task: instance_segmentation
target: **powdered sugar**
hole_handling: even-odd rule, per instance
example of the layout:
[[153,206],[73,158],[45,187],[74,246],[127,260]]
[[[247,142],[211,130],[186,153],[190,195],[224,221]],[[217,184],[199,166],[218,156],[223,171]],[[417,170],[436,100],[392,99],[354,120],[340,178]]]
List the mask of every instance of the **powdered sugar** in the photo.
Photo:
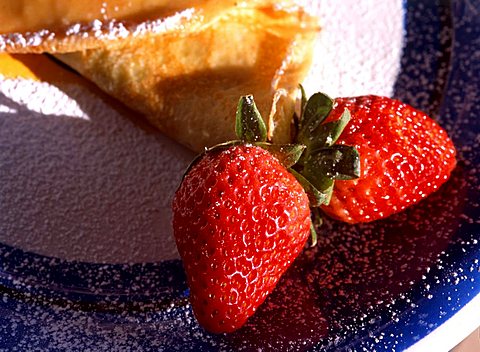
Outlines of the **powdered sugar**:
[[[0,160],[3,170],[0,176],[0,241],[19,248],[54,257],[91,262],[139,262],[164,260],[177,257],[171,229],[171,199],[185,168],[191,159],[192,154],[155,131],[145,129],[88,88],[79,85],[42,83],[33,81],[1,79],[0,92],[1,149]],[[310,9],[320,14],[322,28],[317,45],[313,69],[305,82],[307,93],[322,90],[333,96],[372,93],[391,95],[399,64],[402,32],[401,1],[393,0],[378,3],[326,0],[319,5],[314,1],[309,2]],[[386,11],[394,14],[387,20],[378,15]],[[348,27],[343,19],[352,13],[361,14],[348,19]],[[103,28],[100,22],[92,25],[101,33]],[[70,28],[72,35],[83,28]],[[152,30],[145,26],[136,30]],[[187,10],[183,16],[191,16]]]
[[[81,108],[78,102],[70,97],[64,92],[57,87],[48,83],[34,82],[23,80],[18,81],[14,80],[3,80],[1,91],[5,98],[15,105],[33,113],[37,113],[47,117],[65,115],[69,117],[78,118],[89,120],[88,116]],[[18,113],[18,110],[11,108],[5,102],[5,105],[0,105],[0,109],[4,109],[3,112]]]
[[138,23],[131,23],[109,19],[100,20],[96,19],[89,23],[82,24],[76,23],[66,28],[58,36],[55,31],[44,29],[34,32],[5,34],[0,36],[0,52],[8,49],[20,52],[25,48],[29,48],[42,47],[42,48],[59,46],[63,43],[67,45],[70,40],[80,37],[92,41],[98,40],[103,41],[110,41],[127,37],[128,36],[138,36],[147,33],[163,33],[177,29],[191,21],[193,22],[197,19],[199,15],[195,13],[194,9],[187,9],[168,17],[159,19],[146,21]]
[[388,1],[374,2],[349,0],[343,1],[326,0],[320,2],[310,1],[318,7],[315,11],[319,13],[321,30],[316,46],[314,63],[311,71],[304,84],[308,96],[319,90],[334,97],[371,94],[391,96],[393,92],[393,86],[399,70],[403,36],[403,29],[402,2],[393,0]]
[[192,156],[190,152],[168,140],[157,132],[140,127],[139,123],[128,119],[84,86],[50,84],[24,80],[3,80],[0,93],[1,128],[0,179],[0,241],[29,251],[61,258],[94,262],[146,262],[173,258],[177,256],[170,225],[170,200],[183,172]]
[[[438,3],[406,2],[406,47],[395,93],[415,106],[431,109],[429,94],[441,88],[442,110],[432,109],[457,144],[459,165],[447,185],[420,204],[385,221],[353,226],[327,220],[320,234],[318,247],[306,249],[249,323],[239,334],[208,335],[198,325],[186,300],[187,294],[180,261],[161,263],[158,265],[96,265],[62,261],[30,255],[22,256],[14,249],[2,248],[2,279],[12,273],[13,291],[5,290],[0,300],[0,350],[401,350],[443,322],[471,298],[472,293],[478,294],[479,271],[478,196],[479,125],[475,123],[478,109],[472,109],[476,91],[478,97],[478,48],[473,41],[479,37],[477,24],[470,19],[476,16],[465,3],[454,2],[455,40],[452,48],[447,47],[444,59],[448,59],[450,49],[455,60],[443,60],[442,64],[448,64],[448,84],[445,87],[445,75],[437,75],[445,66],[436,66],[428,58],[439,58],[443,48],[428,45],[439,40],[447,45],[449,36],[438,36]],[[46,175],[25,175],[33,169],[13,165],[24,160],[39,166],[41,161],[31,157],[38,146],[40,157],[49,149],[50,155],[63,155],[63,164],[46,163],[59,168],[61,176],[76,176],[60,170],[70,167],[88,178],[78,186],[95,189],[95,193],[104,188],[94,185],[98,178],[106,188],[118,182],[124,189],[116,189],[121,195],[117,199],[133,203],[120,205],[130,211],[142,212],[151,198],[144,205],[137,199],[149,192],[135,192],[140,173],[147,184],[156,184],[155,174],[160,170],[171,168],[172,173],[163,180],[154,194],[167,194],[164,205],[190,155],[155,132],[143,128],[103,101],[102,95],[87,89],[59,86],[60,90],[75,102],[90,120],[52,117],[45,118],[0,95],[0,177],[10,168],[18,173],[8,176],[17,190],[7,190],[8,186],[0,182],[0,213],[8,211],[12,219],[24,222],[18,227],[31,228],[46,221],[28,207],[48,207],[47,199],[34,187],[23,189],[24,185],[39,176],[45,181]],[[115,220],[128,227],[123,235],[108,243],[114,253],[99,248],[99,238],[77,236],[74,233],[57,231],[63,252],[54,247],[43,246],[46,253],[72,256],[74,252],[86,259],[88,246],[95,249],[91,259],[100,261],[118,260],[120,244],[138,239],[126,237],[133,233],[140,238],[145,238],[142,231],[132,231],[123,211]],[[361,74],[377,94],[389,94],[393,70],[398,64],[391,51],[382,59],[377,71],[385,78],[371,71],[371,65],[362,66],[372,53],[354,52],[361,57],[346,63],[345,75]],[[394,15],[373,19],[369,13],[356,13],[360,7],[373,5],[336,2],[334,11],[350,16],[343,25],[357,28],[362,15],[388,26]],[[339,74],[324,72],[330,81],[325,91],[334,96],[329,84],[338,87],[338,95],[348,95],[348,88],[363,95],[365,86],[353,78],[351,87]],[[80,298],[81,304],[53,299],[45,300],[38,294],[36,285],[68,295],[87,293]],[[168,220],[160,223],[157,257],[165,253],[162,246],[168,247]],[[14,234],[20,248],[28,248],[28,240],[50,243],[49,234],[29,235],[23,242]],[[20,210],[2,205],[5,200],[32,197]],[[463,319],[461,324],[447,326],[445,337],[467,328]],[[138,166],[137,160],[146,157],[166,165],[149,162],[154,171]],[[339,28],[341,20],[331,20],[338,25],[328,28],[325,21],[323,34],[336,30],[341,34],[349,30]],[[93,223],[105,221],[100,206],[89,214],[93,214]],[[358,48],[355,38],[347,36],[338,44]],[[314,90],[324,84],[320,76],[309,76]],[[164,303],[172,289],[177,300]],[[374,6],[401,5],[390,0]],[[124,258],[143,261],[140,255],[127,255]],[[49,190],[50,193],[65,195],[65,189]],[[335,58],[320,66],[326,71]],[[48,220],[57,224],[64,214]],[[444,31],[452,31],[447,17]],[[113,168],[112,163],[126,164],[123,168]],[[439,350],[447,346],[442,339],[440,347],[428,349]],[[428,78],[441,80],[437,87]],[[389,48],[391,39],[381,35]],[[1,95],[6,81],[0,80]],[[20,216],[25,209],[31,218]],[[145,303],[142,293],[152,298]],[[450,3],[443,9],[450,13]],[[93,307],[87,303],[101,301]],[[21,86],[21,81],[10,81]]]

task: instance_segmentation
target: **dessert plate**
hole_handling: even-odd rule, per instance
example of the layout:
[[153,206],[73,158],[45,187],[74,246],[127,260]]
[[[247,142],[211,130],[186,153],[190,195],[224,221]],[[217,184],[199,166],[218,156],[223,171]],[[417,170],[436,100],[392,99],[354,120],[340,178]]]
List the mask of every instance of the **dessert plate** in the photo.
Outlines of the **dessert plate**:
[[[170,152],[174,161],[166,162],[180,176],[191,155],[188,151],[171,147],[171,142],[143,126],[139,127],[149,139],[148,148],[136,155],[134,145],[121,146],[104,131],[110,127],[97,121],[76,121],[73,127],[77,131],[97,123],[96,147],[87,151],[90,156],[103,151],[100,141],[117,150],[115,160],[93,166],[95,170],[82,172],[88,179],[74,183],[99,193],[107,188],[114,194],[104,208],[95,209],[96,202],[87,197],[65,202],[60,196],[49,209],[72,221],[85,222],[99,214],[114,224],[141,206],[149,210],[139,221],[108,233],[100,224],[90,224],[97,232],[69,234],[60,238],[51,237],[48,251],[27,234],[28,241],[14,240],[2,233],[0,248],[0,350],[130,350],[203,351],[230,350],[355,351],[448,350],[480,324],[478,316],[480,288],[480,106],[480,22],[478,1],[408,1],[403,2],[403,47],[392,95],[432,115],[448,130],[458,150],[458,165],[449,181],[436,193],[406,211],[381,221],[353,226],[327,220],[323,226],[318,245],[303,252],[258,311],[240,331],[226,335],[210,335],[197,325],[188,302],[188,292],[182,267],[171,242],[163,241],[157,249],[154,234],[143,237],[137,234],[149,232],[142,225],[160,214],[149,194],[159,185],[173,193],[178,178],[167,184],[154,164],[139,159],[154,157],[158,145]],[[0,113],[3,129],[11,126],[9,116],[19,112],[29,101],[18,103],[0,95]],[[46,209],[18,199],[13,204],[31,204],[26,208],[8,208],[2,192],[2,220],[20,210],[37,217]],[[136,188],[119,174],[133,165],[142,177],[153,179],[146,188]],[[32,187],[32,199],[41,199],[41,190],[34,182],[19,186],[4,170],[25,170],[4,162],[0,177],[16,187]],[[54,130],[41,130],[54,150],[60,133],[72,132],[63,125],[53,123]],[[102,247],[75,251],[76,242],[94,241],[96,236],[106,237]],[[124,209],[116,207],[117,194],[132,192],[131,199],[141,199]],[[5,135],[0,143],[0,153],[21,153],[21,145],[8,145]],[[127,234],[132,242],[118,247],[115,232]],[[49,164],[62,179],[75,176],[67,171],[59,172],[54,162]],[[95,173],[107,174],[109,182],[95,184]],[[117,181],[130,187],[118,189],[111,185]],[[56,247],[56,243],[66,238],[76,240]],[[18,228],[12,224],[2,225],[2,231]],[[46,215],[39,225],[49,229]],[[114,256],[110,252],[134,246]],[[161,260],[156,260],[155,251],[164,253]],[[125,140],[135,140],[135,135],[126,134]],[[77,92],[65,90],[67,95],[75,97]],[[382,57],[373,60],[382,66]],[[44,124],[32,125],[38,131]],[[162,199],[160,207],[169,207]],[[5,92],[6,81],[0,81]],[[118,162],[124,156],[128,163]],[[152,170],[141,165],[151,165]]]

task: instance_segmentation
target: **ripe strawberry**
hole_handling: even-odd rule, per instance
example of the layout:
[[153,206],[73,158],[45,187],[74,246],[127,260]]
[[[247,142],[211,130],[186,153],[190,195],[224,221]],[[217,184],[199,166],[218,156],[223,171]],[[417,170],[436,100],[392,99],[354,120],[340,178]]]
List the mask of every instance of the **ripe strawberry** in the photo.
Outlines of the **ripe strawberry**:
[[371,96],[333,100],[322,93],[314,94],[307,102],[303,92],[300,117],[295,120],[298,132],[295,138],[297,144],[277,146],[266,143],[266,128],[251,97],[242,97],[237,110],[236,131],[240,141],[229,142],[210,149],[196,159],[188,171],[175,195],[173,203],[173,222],[175,239],[182,258],[191,292],[191,302],[198,321],[208,330],[214,332],[231,332],[241,327],[273,289],[281,276],[302,249],[312,228],[309,207],[320,207],[331,216],[347,222],[373,221],[397,212],[427,196],[445,182],[455,165],[455,148],[443,129],[424,114],[407,105],[388,98]]
[[301,185],[287,169],[299,156],[304,149],[291,145],[276,147],[263,142],[266,134],[264,125],[250,96],[241,100],[237,114],[237,134],[245,141],[225,144],[209,150],[194,162],[185,176],[173,199],[173,226],[176,243],[184,265],[190,290],[190,299],[196,318],[205,329],[217,333],[234,331],[244,324],[275,286],[281,276],[302,249],[310,233],[310,214],[308,197]]
[[[334,218],[351,223],[373,221],[400,211],[426,197],[447,180],[456,163],[454,145],[442,128],[424,113],[394,99],[370,95],[351,98],[338,98],[325,104],[312,104],[318,109],[322,106],[331,112],[325,114],[325,125],[339,120],[346,109],[351,113],[351,120],[339,138],[337,143],[355,146],[360,156],[360,178],[353,180],[345,181],[340,178],[336,181],[330,201],[322,206],[323,211]],[[307,144],[307,150],[317,147],[318,136],[313,142],[298,140]],[[313,162],[304,160],[305,165]]]

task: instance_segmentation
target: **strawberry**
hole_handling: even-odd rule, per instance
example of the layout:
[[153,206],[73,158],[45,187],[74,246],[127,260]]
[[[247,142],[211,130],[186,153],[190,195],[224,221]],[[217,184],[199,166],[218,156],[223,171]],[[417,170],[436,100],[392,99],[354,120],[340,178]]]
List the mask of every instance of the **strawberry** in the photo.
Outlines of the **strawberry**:
[[201,326],[212,332],[231,332],[241,327],[274,288],[279,279],[303,248],[310,232],[315,245],[315,232],[310,217],[310,207],[320,208],[330,216],[351,223],[377,220],[399,211],[425,197],[446,181],[455,165],[455,148],[443,129],[426,115],[401,102],[389,98],[372,96],[332,99],[320,92],[306,100],[303,90],[299,117],[294,116],[295,144],[276,146],[266,142],[266,128],[251,96],[242,97],[237,108],[236,131],[239,140],[225,143],[211,148],[194,160],[175,195],[173,202],[173,224],[176,243],[186,271],[194,313]]
[[[310,170],[311,166],[323,162],[315,154],[315,150],[322,149],[323,126],[342,120],[346,109],[351,113],[351,121],[338,139],[339,147],[344,144],[354,146],[360,155],[360,177],[354,180],[345,181],[338,176],[334,186],[330,184],[333,190],[329,199],[321,205],[323,211],[332,217],[349,223],[366,222],[383,218],[400,211],[426,197],[447,180],[456,164],[455,147],[445,131],[433,120],[424,113],[406,104],[390,98],[370,95],[357,97],[330,99],[319,92],[303,104],[308,121],[308,109],[323,111],[320,117],[325,121],[312,131],[313,137],[305,137],[300,129],[297,141],[307,145],[307,153],[310,149],[310,156],[303,156],[303,168],[299,169],[314,185],[325,179]],[[313,120],[318,124],[318,116]]]
[[301,185],[287,169],[302,153],[304,147],[295,145],[275,146],[265,143],[266,129],[251,96],[241,98],[237,111],[237,134],[241,140],[220,145],[209,150],[196,159],[187,172],[173,199],[173,227],[177,246],[184,265],[190,290],[190,299],[196,318],[205,329],[215,333],[234,331],[244,324],[273,289],[281,276],[302,249],[310,234],[311,222],[308,196]]

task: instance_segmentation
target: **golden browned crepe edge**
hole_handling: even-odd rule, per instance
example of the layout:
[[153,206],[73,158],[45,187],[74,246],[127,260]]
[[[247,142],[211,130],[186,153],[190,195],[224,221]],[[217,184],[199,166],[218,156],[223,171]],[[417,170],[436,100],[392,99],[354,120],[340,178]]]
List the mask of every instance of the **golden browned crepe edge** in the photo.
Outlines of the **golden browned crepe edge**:
[[[108,93],[114,96],[131,108],[144,114],[151,123],[169,136],[193,150],[199,152],[212,145],[234,138],[234,130],[230,123],[234,115],[236,103],[240,95],[252,93],[248,91],[237,91],[235,97],[223,95],[219,101],[212,98],[211,104],[219,104],[218,108],[213,107],[209,110],[202,107],[205,116],[196,116],[197,121],[182,121],[182,116],[166,117],[155,111],[155,104],[130,86],[120,87],[108,77],[108,72],[96,72],[95,67],[89,60],[88,54],[102,52],[101,48],[93,51],[61,55],[60,59],[93,81]],[[268,88],[262,90],[255,95],[256,101],[269,129],[269,139],[277,143],[289,143],[291,138],[291,123],[297,95],[298,86],[305,77],[309,69],[312,57],[314,40],[318,31],[318,22],[300,9],[296,9],[295,15],[300,23],[295,34],[292,38],[281,62],[275,68],[275,73],[270,79]],[[199,128],[198,133],[187,133],[181,130],[182,124],[202,126],[210,113],[215,114],[216,123],[211,123],[205,128]],[[191,109],[196,109],[205,104],[200,99],[197,103],[194,96],[190,101],[186,96],[184,104],[192,104]],[[154,96],[154,103],[162,102],[162,97]],[[138,44],[136,39],[129,39],[132,44]],[[117,49],[103,49],[108,54],[109,50]],[[274,25],[270,30],[275,32]]]
[[[106,8],[98,8],[88,2],[84,13],[79,13],[74,16],[75,20],[63,19],[49,23],[48,18],[41,22],[43,26],[28,23],[28,18],[22,20],[21,16],[26,9],[22,9],[22,2],[26,2],[30,5],[44,1],[22,0],[13,5],[7,0],[0,0],[0,9],[4,9],[0,14],[0,52],[17,53],[66,53],[90,49],[107,45],[111,46],[129,37],[137,37],[154,34],[195,31],[223,12],[235,7],[251,7],[274,6],[288,8],[294,7],[295,0],[187,0],[173,2],[165,1],[147,1],[143,10],[135,1],[129,3],[129,8],[116,13],[113,9],[123,5],[125,0],[100,1]],[[9,26],[1,26],[9,16],[20,17],[19,21],[24,23],[21,30],[8,30]],[[52,10],[60,3],[66,12],[63,0],[48,0]],[[17,13],[7,11],[2,6],[2,2],[6,2],[5,7],[18,7]],[[82,11],[82,5],[78,5],[78,11]],[[8,16],[3,21],[1,16]]]
[[298,34],[291,46],[285,58],[272,81],[272,87],[274,91],[271,108],[268,118],[268,139],[275,143],[291,143],[293,134],[292,127],[296,104],[299,94],[299,86],[306,77],[310,69],[312,63],[315,41],[317,35],[317,31],[307,31],[302,34]]
[[90,49],[108,45],[112,46],[128,37],[137,37],[154,34],[165,34],[181,30],[196,31],[204,24],[206,17],[215,16],[217,11],[208,14],[194,9],[188,9],[167,17],[150,19],[142,22],[112,19],[105,21],[96,20],[84,23],[77,23],[67,26],[40,30],[33,32],[20,32],[0,34],[0,52],[17,53],[66,53]]

